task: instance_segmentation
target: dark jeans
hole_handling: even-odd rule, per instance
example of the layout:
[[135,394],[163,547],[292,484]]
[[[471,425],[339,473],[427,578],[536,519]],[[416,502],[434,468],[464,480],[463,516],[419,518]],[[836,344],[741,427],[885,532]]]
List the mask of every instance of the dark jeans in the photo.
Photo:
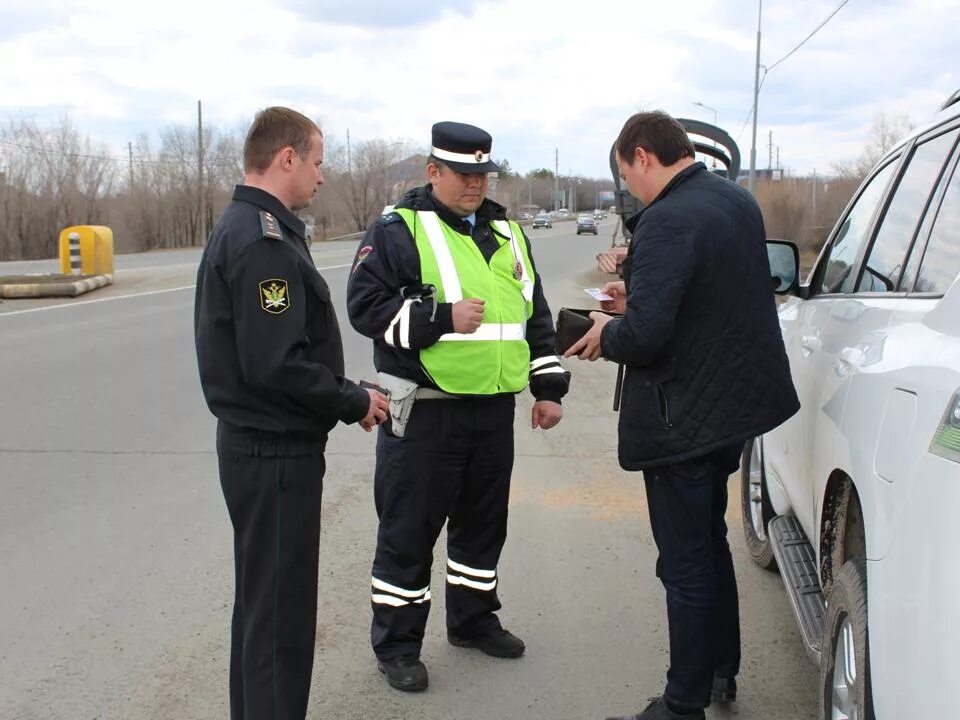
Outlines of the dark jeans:
[[740,643],[738,593],[724,516],[728,501],[727,478],[737,467],[743,446],[738,443],[682,463],[644,471],[651,526],[658,550],[657,573],[666,591],[670,642],[670,665],[667,675],[666,697],[679,707],[694,709],[709,706],[712,676],[734,677],[740,669]]
[[230,712],[232,720],[303,720],[306,714],[313,663],[317,606],[318,566],[322,481],[325,470],[324,441],[301,442],[278,436],[271,437],[230,429],[222,423],[218,425],[217,444],[222,489],[233,526],[236,580],[231,639],[230,682]]

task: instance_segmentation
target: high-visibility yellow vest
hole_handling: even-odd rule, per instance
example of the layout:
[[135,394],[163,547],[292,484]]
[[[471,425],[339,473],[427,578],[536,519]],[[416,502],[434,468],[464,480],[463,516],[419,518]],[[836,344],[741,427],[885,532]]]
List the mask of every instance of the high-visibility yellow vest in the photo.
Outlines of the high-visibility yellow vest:
[[472,237],[461,234],[441,221],[435,212],[404,209],[394,209],[406,223],[414,238],[419,256],[422,282],[432,284],[437,288],[436,302],[455,303],[463,299],[475,298],[485,300],[482,325],[473,333],[450,333],[442,335],[437,343],[420,351],[421,366],[440,390],[453,394],[482,395],[521,391],[528,384],[530,355],[525,336],[527,320],[532,316],[534,280],[533,269],[519,225],[510,221],[495,221],[491,223],[500,246],[488,264]]

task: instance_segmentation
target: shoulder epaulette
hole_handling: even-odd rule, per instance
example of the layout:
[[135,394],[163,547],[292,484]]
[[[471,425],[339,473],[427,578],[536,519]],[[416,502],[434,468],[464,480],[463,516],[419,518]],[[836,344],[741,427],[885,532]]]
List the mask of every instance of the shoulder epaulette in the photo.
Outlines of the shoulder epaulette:
[[402,221],[402,217],[397,213],[391,212],[382,216],[377,220],[378,224],[383,225],[388,225],[397,222]]
[[261,237],[268,238],[279,240],[283,239],[282,231],[276,218],[269,212],[262,210],[259,214],[261,225]]

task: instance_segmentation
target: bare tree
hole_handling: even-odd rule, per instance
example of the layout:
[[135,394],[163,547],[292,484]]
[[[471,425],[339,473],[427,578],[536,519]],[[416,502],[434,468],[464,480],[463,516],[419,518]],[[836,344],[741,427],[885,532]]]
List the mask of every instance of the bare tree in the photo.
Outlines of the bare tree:
[[66,116],[48,130],[44,130],[31,120],[10,121],[0,129],[0,163],[6,168],[2,202],[3,213],[0,222],[0,259],[44,258],[57,256],[59,232],[66,226],[77,224],[102,224],[106,217],[104,201],[116,178],[116,159],[108,156],[106,148],[94,145],[88,137],[82,136]]
[[862,180],[885,154],[905,135],[913,129],[914,125],[906,114],[887,115],[886,111],[880,110],[874,118],[869,139],[861,153],[856,159],[838,162],[833,164],[832,169],[837,176]]
[[[328,140],[328,162],[331,167],[332,188],[343,200],[355,231],[364,231],[374,218],[378,216],[385,205],[394,204],[408,188],[423,181],[424,176],[422,168],[425,163],[425,156],[417,154],[413,163],[405,162],[416,149],[416,145],[410,140],[373,139],[358,144],[348,155],[345,148]],[[414,166],[418,166],[419,171],[413,171]]]

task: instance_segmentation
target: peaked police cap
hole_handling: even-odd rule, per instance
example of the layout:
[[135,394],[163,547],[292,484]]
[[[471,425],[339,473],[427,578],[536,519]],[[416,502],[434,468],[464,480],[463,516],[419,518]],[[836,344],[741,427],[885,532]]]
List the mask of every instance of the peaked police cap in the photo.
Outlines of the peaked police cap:
[[499,166],[490,159],[492,144],[492,138],[490,134],[478,127],[463,123],[448,121],[433,124],[431,154],[456,172],[464,174],[498,172]]

